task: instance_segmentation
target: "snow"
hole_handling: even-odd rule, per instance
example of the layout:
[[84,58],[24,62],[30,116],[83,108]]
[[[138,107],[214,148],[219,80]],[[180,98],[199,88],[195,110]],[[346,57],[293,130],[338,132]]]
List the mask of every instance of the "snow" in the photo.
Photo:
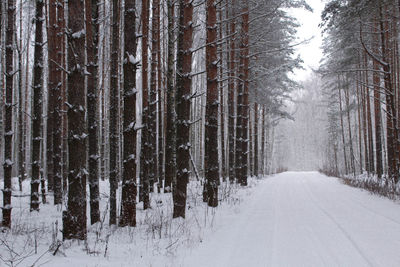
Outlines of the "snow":
[[[215,209],[209,208],[202,201],[202,184],[192,181],[188,187],[187,213],[186,219],[171,219],[172,205],[171,194],[159,194],[155,193],[151,194],[152,209],[145,211],[138,204],[136,228],[117,228],[108,226],[108,181],[100,181],[101,202],[102,222],[88,228],[88,242],[68,241],[61,244],[61,206],[41,205],[40,212],[29,213],[29,197],[13,197],[13,231],[0,233],[0,242],[5,242],[24,258],[21,266],[30,266],[37,260],[37,265],[46,266],[195,266],[207,267],[211,266],[360,266],[399,266],[400,256],[398,249],[400,242],[400,207],[398,203],[343,184],[340,179],[327,177],[317,172],[287,172],[259,180],[249,179],[249,187],[231,186],[222,182],[219,193],[220,205]],[[12,258],[4,245],[0,247],[0,256],[6,259]],[[23,184],[23,193],[29,193],[29,184],[27,180]],[[37,253],[33,253],[35,241],[37,245]],[[57,256],[51,255],[58,246]],[[52,194],[47,198],[52,204]],[[13,185],[19,181],[14,177]]]
[[225,216],[219,223],[218,230],[210,237],[205,240],[190,256],[186,256],[183,266],[369,266],[399,266],[400,260],[398,249],[400,242],[400,208],[399,204],[383,198],[369,194],[368,192],[346,186],[336,178],[329,178],[316,172],[303,173],[287,172],[261,182],[253,194],[242,207],[243,212],[239,215]]

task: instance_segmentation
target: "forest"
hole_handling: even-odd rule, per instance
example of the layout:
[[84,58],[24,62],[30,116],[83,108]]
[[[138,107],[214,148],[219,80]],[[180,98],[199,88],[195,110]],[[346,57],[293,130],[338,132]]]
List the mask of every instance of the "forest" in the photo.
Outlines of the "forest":
[[[259,260],[252,255],[217,263],[197,261],[218,251],[217,244],[205,246],[201,257],[191,257],[191,253],[217,230],[214,241],[233,245],[241,240],[231,239],[230,235],[250,236],[254,239],[269,229],[275,229],[275,235],[288,235],[280,221],[303,222],[309,203],[329,194],[318,193],[321,186],[356,201],[363,199],[374,207],[378,200],[358,188],[387,197],[379,213],[396,223],[385,249],[400,235],[400,217],[388,211],[398,211],[400,164],[400,1],[390,0],[37,0],[2,0],[0,4],[0,153],[1,218],[0,229],[0,266],[187,266],[297,266],[305,258],[286,262],[291,257],[279,254],[292,249],[275,241],[270,258]],[[303,80],[296,77],[297,71],[304,69],[307,60],[297,49],[309,45],[312,39],[298,34],[304,20],[294,15],[297,9],[312,14],[317,2],[323,6],[318,25],[323,40],[320,46],[323,55],[318,66],[314,66]],[[395,266],[400,263],[399,257],[389,249],[382,253],[365,251],[356,241],[350,243],[358,256],[344,258],[339,267],[353,262],[353,266]],[[339,234],[350,240],[345,228],[351,226],[336,220],[319,204],[314,204],[343,231]],[[234,255],[247,248],[239,246],[226,253]],[[349,206],[337,211],[332,203],[331,212],[344,212]],[[266,223],[266,230],[261,225],[273,217],[275,224]],[[330,228],[321,228],[324,234],[335,232]],[[308,191],[306,200],[294,197],[304,197],[300,190]],[[285,217],[284,212],[295,213],[295,218]],[[254,242],[248,237],[242,243],[247,245]],[[393,226],[382,222],[381,228]]]

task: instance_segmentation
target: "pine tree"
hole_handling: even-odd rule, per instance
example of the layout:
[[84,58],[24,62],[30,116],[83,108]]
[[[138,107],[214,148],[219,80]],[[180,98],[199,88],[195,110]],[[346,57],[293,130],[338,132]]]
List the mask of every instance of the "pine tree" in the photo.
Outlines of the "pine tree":
[[4,132],[4,166],[3,164],[4,172],[3,206],[2,209],[2,226],[10,228],[11,226],[11,198],[12,190],[11,179],[13,162],[12,161],[12,148],[13,128],[12,124],[13,108],[13,91],[14,87],[13,82],[14,71],[13,66],[13,39],[14,31],[15,9],[15,5],[14,0],[8,0],[7,5],[7,16],[5,47],[6,51],[5,62],[5,73],[6,79],[5,97]]
[[191,147],[189,135],[190,125],[191,84],[192,57],[193,27],[192,23],[193,15],[193,0],[179,0],[179,11],[180,9],[178,32],[178,47],[176,69],[177,74],[176,81],[176,103],[177,123],[176,159],[177,165],[176,182],[173,186],[173,200],[174,204],[173,217],[185,217],[187,189],[187,185],[189,181],[189,175],[190,147]]
[[206,111],[205,134],[205,168],[206,192],[208,205],[212,207],[218,206],[218,195],[219,173],[218,134],[218,110],[219,106],[218,95],[218,69],[217,46],[217,31],[218,29],[216,23],[217,19],[216,4],[215,0],[207,0],[206,5],[206,26],[207,30],[206,47],[206,61],[207,83],[207,96]]
[[68,1],[68,27],[67,31],[68,45],[68,98],[67,103],[68,109],[67,113],[68,119],[68,150],[72,153],[68,153],[68,195],[67,210],[63,212],[63,239],[78,239],[82,240],[86,239],[86,181],[87,175],[85,159],[86,157],[86,140],[87,138],[85,116],[86,112],[85,99],[85,32],[84,5],[84,1]]
[[137,193],[136,172],[136,143],[137,137],[136,108],[136,96],[137,92],[136,85],[136,71],[137,67],[136,54],[136,37],[134,33],[136,32],[136,5],[135,0],[125,0],[124,23],[124,43],[125,41],[123,68],[124,78],[124,93],[123,98],[124,102],[123,125],[124,137],[123,152],[123,156],[122,191],[122,201],[120,226],[136,226],[136,197]]
[[[229,66],[228,89],[228,112],[229,116],[228,121],[228,129],[229,159],[229,178],[230,182],[234,182],[235,178],[235,150],[236,152],[235,143],[235,106],[234,108],[235,102],[236,78],[235,76],[236,72],[236,46],[235,39],[231,38],[229,41],[230,45],[229,52]],[[235,21],[236,13],[236,7],[235,0],[232,0],[230,8],[232,10],[230,26],[229,34],[231,35],[236,32],[236,19]]]
[[140,178],[140,185],[139,198],[143,201],[143,205],[144,209],[148,209],[150,206],[149,191],[150,193],[150,181],[151,155],[149,125],[149,99],[148,76],[148,57],[149,13],[149,0],[143,0],[142,3],[142,62],[142,124],[141,147],[141,152],[140,161],[141,165],[140,170],[141,173]]
[[86,21],[87,63],[87,71],[89,74],[87,80],[87,94],[88,116],[88,141],[89,145],[88,149],[89,151],[88,177],[90,192],[90,222],[93,224],[100,221],[99,200],[99,188],[98,165],[98,161],[99,157],[98,152],[98,141],[97,128],[98,130],[97,113],[98,85],[98,37],[99,27],[98,4],[99,6],[98,0],[85,0]]
[[116,193],[118,186],[117,157],[118,151],[118,123],[119,119],[118,115],[119,105],[118,70],[119,44],[119,0],[112,0],[112,20],[111,49],[111,57],[110,92],[110,122],[109,126],[110,142],[109,174],[110,192],[110,224],[112,225],[117,223]]
[[42,31],[43,25],[43,1],[38,0],[36,3],[35,26],[35,45],[34,58],[33,81],[33,106],[32,129],[32,164],[31,198],[30,207],[30,211],[39,211],[39,192],[41,161],[42,128],[42,109],[43,67],[43,49],[42,45],[43,41],[43,35]]
[[168,24],[168,29],[167,66],[167,104],[166,129],[165,166],[165,175],[164,192],[171,192],[172,181],[175,181],[176,175],[176,127],[175,98],[174,75],[174,15],[174,0],[167,0]]

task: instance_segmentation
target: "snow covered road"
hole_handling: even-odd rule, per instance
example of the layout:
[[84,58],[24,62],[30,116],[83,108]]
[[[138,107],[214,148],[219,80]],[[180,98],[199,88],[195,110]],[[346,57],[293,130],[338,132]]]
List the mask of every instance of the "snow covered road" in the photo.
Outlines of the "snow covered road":
[[258,185],[254,192],[242,205],[240,213],[221,217],[214,232],[205,239],[203,243],[193,250],[191,254],[185,256],[183,266],[230,266],[244,266],[248,267],[261,266],[400,266],[400,205],[394,202],[355,188],[348,187],[335,178],[329,178],[316,172],[287,172],[264,180]]

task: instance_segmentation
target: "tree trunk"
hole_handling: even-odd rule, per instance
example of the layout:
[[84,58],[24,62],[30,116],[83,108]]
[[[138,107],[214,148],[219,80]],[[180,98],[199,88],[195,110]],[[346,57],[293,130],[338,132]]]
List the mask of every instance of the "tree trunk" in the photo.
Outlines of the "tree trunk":
[[160,48],[158,46],[158,28],[160,12],[159,10],[160,6],[159,0],[152,0],[152,19],[151,42],[152,43],[151,50],[151,67],[150,74],[151,72],[150,83],[150,91],[149,114],[148,120],[149,144],[149,153],[150,157],[148,158],[149,162],[149,170],[150,192],[154,192],[154,186],[156,175],[156,171],[158,170],[157,141],[157,69],[159,64],[157,55]]
[[254,115],[254,174],[257,178],[259,174],[259,160],[258,156],[259,152],[258,136],[259,129],[258,131],[258,113],[259,115],[258,103],[255,103],[255,105],[254,110],[255,108]]
[[[229,178],[230,182],[234,182],[235,178],[235,116],[235,107],[234,109],[235,102],[236,78],[235,80],[236,58],[236,48],[235,39],[231,38],[229,41],[230,46],[228,54],[229,54],[229,67],[228,90],[228,137],[229,153],[228,157],[229,173]],[[235,0],[232,0],[231,7],[232,12],[231,17],[231,21],[230,26],[229,35],[236,33],[236,24],[235,15],[236,17],[235,8]]]
[[189,173],[190,167],[189,163],[190,159],[190,148],[189,137],[190,128],[191,80],[192,76],[191,71],[192,59],[193,25],[192,21],[193,15],[193,0],[180,0],[179,3],[180,8],[178,36],[177,70],[176,91],[176,97],[177,105],[176,109],[177,117],[177,140],[176,147],[177,159],[176,157],[177,165],[176,184],[174,184],[173,197],[174,207],[173,214],[173,218],[181,217],[185,217],[186,204],[187,186],[189,179]]
[[49,20],[47,29],[48,43],[48,88],[47,92],[48,96],[47,122],[46,151],[46,172],[48,184],[48,191],[53,191],[54,187],[54,162],[56,162],[53,156],[53,142],[54,132],[58,127],[54,126],[55,109],[56,101],[57,101],[56,96],[58,88],[59,83],[57,75],[58,70],[57,63],[58,65],[57,56],[58,52],[56,48],[57,44],[57,10],[58,0],[49,0],[49,7],[48,12]]
[[122,184],[122,202],[120,226],[136,226],[136,197],[137,193],[136,174],[136,143],[137,139],[136,108],[136,96],[137,92],[136,87],[136,71],[137,67],[136,54],[136,5],[135,0],[125,0],[124,22],[124,35],[125,47],[123,65],[124,89],[124,94],[123,98],[124,102],[123,119],[123,161]]
[[110,142],[110,156],[109,160],[110,168],[109,174],[110,192],[110,225],[117,224],[116,196],[116,193],[118,186],[117,163],[118,143],[118,124],[119,116],[118,118],[119,101],[118,72],[119,39],[119,0],[112,0],[112,24],[111,47],[111,67],[110,90],[110,122],[109,126]]
[[[224,90],[223,73],[224,69],[223,58],[223,26],[222,28],[223,13],[222,11],[223,1],[219,1],[219,6],[218,15],[219,13],[218,19],[221,23],[219,27],[219,38],[218,42],[221,44],[216,48],[219,50],[218,53],[220,60],[218,65],[219,79],[218,83],[219,89],[220,99],[219,103],[220,107],[220,125],[221,139],[220,137],[221,143],[221,176],[224,182],[226,179],[226,151],[225,132],[225,128],[224,97]],[[230,24],[225,24],[228,26]]]
[[42,45],[43,41],[43,35],[42,31],[43,23],[42,16],[43,18],[43,1],[36,1],[35,28],[35,43],[34,58],[33,81],[33,106],[32,129],[32,159],[31,157],[32,165],[31,197],[30,210],[33,211],[39,211],[39,188],[40,180],[41,158],[42,125],[42,108],[43,68],[43,49]]
[[207,92],[205,132],[205,174],[207,197],[207,202],[210,207],[214,207],[218,206],[218,194],[219,172],[218,138],[218,66],[217,47],[216,40],[217,42],[216,7],[215,0],[207,0],[206,5],[206,29],[207,33],[206,44],[206,61],[207,83]]
[[248,0],[243,2],[242,15],[241,14],[242,19],[241,33],[240,56],[239,77],[240,83],[239,88],[241,97],[241,101],[239,102],[240,112],[240,142],[236,144],[241,146],[240,152],[241,152],[240,170],[240,174],[237,174],[239,182],[242,186],[247,186],[248,167],[249,143],[248,136],[249,114],[249,99],[248,101],[249,93],[249,4]]
[[266,108],[263,104],[261,113],[262,115],[262,126],[261,132],[262,130],[261,143],[261,164],[262,172],[261,170],[262,175],[265,175],[265,166],[266,156],[265,152],[266,140],[266,131],[265,116],[265,112]]
[[167,55],[168,59],[167,70],[167,109],[166,126],[166,130],[165,167],[165,175],[164,192],[171,192],[172,181],[175,181],[176,177],[176,127],[175,98],[174,75],[174,29],[174,0],[167,0],[168,10],[168,42]]
[[[23,92],[23,85],[22,87],[23,82],[22,73],[23,57],[22,48],[23,44],[22,40],[23,36],[23,17],[22,13],[23,7],[23,3],[21,0],[19,7],[19,17],[20,15],[19,22],[20,22],[19,29],[19,42],[17,51],[18,53],[18,71],[19,69],[18,76],[18,160],[17,158],[18,164],[18,173],[19,189],[22,193],[22,183],[25,178],[25,158],[24,135],[24,127],[25,123],[24,118]],[[1,29],[0,31],[0,38],[1,36]]]
[[158,9],[158,14],[156,14],[157,32],[156,38],[157,40],[157,72],[158,102],[157,100],[158,106],[158,113],[157,111],[158,119],[158,162],[157,167],[158,189],[158,193],[160,193],[163,186],[164,176],[164,130],[163,115],[164,99],[163,95],[165,90],[162,90],[162,69],[163,63],[161,60],[161,30],[162,30],[160,21],[161,19],[160,15],[161,11],[160,10],[162,2]]
[[[365,101],[366,107],[366,117],[368,136],[368,149],[369,155],[368,153],[369,165],[368,163],[369,168],[368,170],[370,174],[374,173],[374,152],[373,143],[372,126],[371,111],[370,98],[369,85],[368,87],[369,82],[368,75],[368,71],[366,71],[365,74],[365,79],[366,83],[365,90],[365,95],[366,103]],[[368,70],[368,62],[366,52],[364,55],[364,68]]]
[[69,70],[68,75],[68,98],[67,103],[68,109],[67,113],[68,119],[68,148],[71,153],[68,153],[68,197],[67,210],[63,212],[63,239],[75,239],[86,240],[86,163],[84,159],[86,158],[86,143],[87,135],[85,131],[86,127],[85,118],[86,111],[85,102],[85,29],[84,12],[84,5],[83,1],[69,1],[68,6],[68,66]]
[[373,75],[374,89],[374,103],[375,133],[375,137],[376,159],[376,174],[378,175],[378,179],[382,177],[383,170],[382,165],[382,147],[381,118],[381,96],[380,89],[381,81],[380,76],[378,72],[380,69],[379,64],[375,61],[373,61],[373,65],[374,71]]
[[150,144],[151,140],[149,134],[149,114],[149,98],[148,75],[148,46],[149,24],[149,0],[143,0],[142,3],[142,123],[141,146],[141,156],[140,161],[141,165],[140,186],[140,199],[143,200],[143,208],[147,210],[150,206],[149,192],[150,192],[150,171],[151,166],[150,162],[151,154]]
[[6,83],[5,96],[5,104],[4,127],[4,178],[3,201],[3,206],[2,210],[3,214],[2,222],[2,226],[10,228],[11,226],[11,212],[12,208],[11,205],[12,183],[11,185],[12,167],[13,164],[12,159],[12,147],[13,129],[12,125],[13,105],[13,87],[14,89],[13,80],[14,73],[13,66],[13,43],[15,11],[15,7],[14,0],[8,0],[7,19],[6,34],[5,45],[6,49],[5,66]]
[[388,29],[387,22],[384,22],[384,18],[382,12],[382,8],[380,8],[380,29],[381,45],[382,61],[386,63],[383,65],[384,77],[384,84],[386,91],[386,95],[387,133],[387,142],[388,164],[388,172],[389,180],[396,182],[398,178],[397,175],[398,170],[397,157],[396,153],[397,149],[397,133],[396,128],[397,122],[395,110],[394,95],[393,87],[392,82],[391,67],[388,61],[387,42],[388,42],[387,29]]
[[88,132],[89,154],[89,164],[88,168],[89,178],[88,176],[90,193],[90,222],[93,224],[100,221],[99,200],[99,188],[98,165],[98,161],[99,157],[98,153],[97,118],[98,72],[98,33],[99,31],[98,0],[85,0],[86,20],[87,65],[87,70],[89,74],[87,78],[87,94],[88,116]]
[[342,140],[343,150],[344,160],[345,174],[348,174],[348,168],[346,151],[345,132],[344,130],[343,115],[342,100],[340,84],[338,86],[339,102],[340,120],[341,126]]

